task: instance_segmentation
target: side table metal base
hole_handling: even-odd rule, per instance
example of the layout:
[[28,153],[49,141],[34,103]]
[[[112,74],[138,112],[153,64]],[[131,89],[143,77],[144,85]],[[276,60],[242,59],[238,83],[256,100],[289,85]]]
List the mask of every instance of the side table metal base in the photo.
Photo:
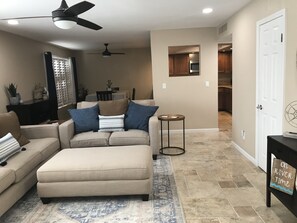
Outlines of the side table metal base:
[[[181,155],[185,153],[185,149],[180,147],[166,147],[162,148],[159,150],[160,154],[165,155],[174,156]],[[178,151],[175,153],[170,153],[166,152],[166,150],[168,150],[171,149]],[[165,150],[165,153],[164,151]]]

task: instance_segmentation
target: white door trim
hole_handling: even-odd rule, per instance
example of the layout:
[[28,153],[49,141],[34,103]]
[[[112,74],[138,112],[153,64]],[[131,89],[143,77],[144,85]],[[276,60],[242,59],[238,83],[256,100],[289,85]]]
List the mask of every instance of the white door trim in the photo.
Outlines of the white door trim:
[[[259,94],[258,89],[259,85],[258,81],[259,71],[259,65],[260,39],[260,26],[268,22],[283,16],[284,20],[284,24],[283,41],[284,46],[283,49],[283,61],[284,59],[283,66],[283,70],[282,68],[283,76],[282,74],[283,80],[282,79],[283,85],[283,89],[285,89],[284,87],[285,73],[285,61],[286,53],[285,55],[286,37],[286,11],[287,10],[283,9],[263,19],[258,21],[256,24],[256,99],[255,110],[258,103],[258,98]],[[256,113],[255,138],[255,155],[257,166],[259,166],[259,157],[258,138],[258,129],[257,131],[258,123],[258,116]],[[282,111],[284,107],[284,92],[283,90],[282,107]]]

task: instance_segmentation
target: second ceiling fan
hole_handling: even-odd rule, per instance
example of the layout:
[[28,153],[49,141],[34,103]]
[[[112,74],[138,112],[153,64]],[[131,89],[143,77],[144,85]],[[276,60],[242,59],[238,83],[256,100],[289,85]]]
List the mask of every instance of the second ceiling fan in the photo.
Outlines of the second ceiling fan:
[[108,49],[108,45],[110,44],[106,43],[103,45],[105,45],[105,49],[102,53],[102,56],[105,57],[109,57],[114,54],[120,55],[124,55],[126,53],[120,53],[110,52]]

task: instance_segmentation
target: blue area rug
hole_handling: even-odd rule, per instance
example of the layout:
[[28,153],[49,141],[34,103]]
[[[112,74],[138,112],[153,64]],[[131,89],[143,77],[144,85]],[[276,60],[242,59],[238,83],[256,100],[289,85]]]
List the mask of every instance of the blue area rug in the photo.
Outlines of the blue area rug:
[[147,203],[139,196],[97,197],[77,198],[67,198],[53,199],[50,204],[43,205],[37,195],[35,186],[5,214],[0,219],[0,223],[73,223],[95,223],[99,222],[108,223],[149,223],[153,222],[158,223],[180,223],[184,222],[182,210],[178,197],[172,169],[170,157],[160,155],[154,163],[154,172],[153,193]]

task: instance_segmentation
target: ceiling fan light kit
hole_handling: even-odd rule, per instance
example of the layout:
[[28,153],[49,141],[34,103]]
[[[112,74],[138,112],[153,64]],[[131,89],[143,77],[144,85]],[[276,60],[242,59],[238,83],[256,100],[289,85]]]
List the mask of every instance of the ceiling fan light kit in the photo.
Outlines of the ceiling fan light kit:
[[76,22],[73,18],[53,18],[53,19],[55,26],[56,26],[61,29],[70,29],[74,27],[77,23]]

